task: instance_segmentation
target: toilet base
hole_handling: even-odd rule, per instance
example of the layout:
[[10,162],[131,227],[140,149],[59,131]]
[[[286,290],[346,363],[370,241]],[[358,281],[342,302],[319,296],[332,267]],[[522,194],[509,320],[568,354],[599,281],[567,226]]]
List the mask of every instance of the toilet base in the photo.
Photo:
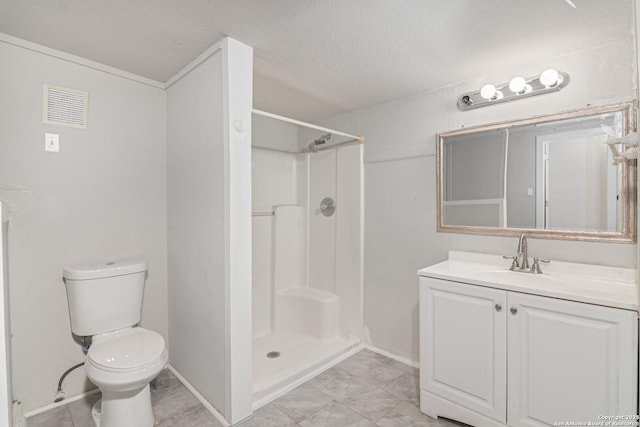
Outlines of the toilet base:
[[91,417],[95,426],[100,427],[101,404],[102,400],[100,399],[99,398],[94,404],[91,409]]
[[116,392],[102,391],[102,398],[97,401],[93,406],[91,410],[92,419],[96,427],[153,427],[154,423],[154,418],[152,410],[150,395],[150,388],[148,383],[144,388],[125,392]]

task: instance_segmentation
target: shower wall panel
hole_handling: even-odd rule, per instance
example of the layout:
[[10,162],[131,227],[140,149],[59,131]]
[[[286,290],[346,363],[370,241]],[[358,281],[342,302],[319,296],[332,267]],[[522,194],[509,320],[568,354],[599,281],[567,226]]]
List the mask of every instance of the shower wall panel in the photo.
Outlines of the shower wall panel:
[[336,256],[335,293],[340,297],[341,333],[345,336],[361,336],[363,324],[363,306],[362,302],[363,292],[363,179],[362,145],[357,145],[341,147],[337,155],[337,200],[339,204],[339,210],[336,221]]
[[277,206],[275,210],[273,233],[274,251],[273,256],[274,264],[273,279],[275,292],[285,289],[292,288],[306,287],[307,268],[306,257],[306,241],[305,237],[306,223],[305,209],[301,206]]
[[[275,323],[275,293],[286,289],[307,287],[338,296],[340,334],[346,337],[353,336],[360,337],[362,333],[362,159],[362,146],[352,145],[310,154],[293,154],[254,147],[252,151],[253,249],[253,338],[260,338],[274,331]],[[320,203],[327,196],[337,201],[337,211],[327,218],[320,211]],[[254,127],[254,133],[265,140],[274,139],[267,128]],[[275,216],[260,216],[273,211]]]
[[296,184],[296,154],[291,154],[257,148],[252,148],[252,212],[269,212],[277,205],[286,205],[297,204],[296,195],[297,195]]
[[[310,154],[309,167],[309,287],[335,294],[340,297],[341,332],[344,336],[362,336],[362,315],[363,217],[363,188],[362,145],[352,145]],[[327,218],[320,212],[320,203],[326,197],[332,197],[336,202],[336,212]]]
[[323,199],[330,196],[335,201],[337,197],[336,186],[336,171],[337,165],[336,150],[332,149],[311,154],[309,158],[309,224],[309,287],[333,293],[335,289],[336,223],[336,218],[340,213],[341,205],[337,203],[337,210],[332,216],[326,217],[320,212],[320,206]]
[[[252,148],[252,210],[254,214],[252,221],[253,270],[252,274],[253,334],[254,339],[272,331],[273,319],[274,244],[275,240],[274,232],[275,216],[260,216],[261,213],[268,213],[273,211],[275,206],[284,205],[298,205],[298,183],[297,174],[300,168],[299,163],[301,156],[294,154],[285,153],[257,148]],[[258,129],[254,127],[254,133],[264,138],[264,134],[260,134]],[[298,232],[304,236],[305,230],[303,225]],[[301,259],[306,262],[306,254]],[[303,248],[307,242],[303,240]]]

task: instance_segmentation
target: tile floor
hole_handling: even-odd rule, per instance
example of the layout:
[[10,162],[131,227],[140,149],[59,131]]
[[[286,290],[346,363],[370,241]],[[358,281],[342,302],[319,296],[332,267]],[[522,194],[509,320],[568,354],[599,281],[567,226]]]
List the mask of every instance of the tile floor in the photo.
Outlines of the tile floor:
[[[253,417],[236,426],[244,427],[397,427],[446,426],[452,427],[460,425],[444,420],[435,420],[421,413],[418,408],[418,370],[409,366],[367,350],[363,350],[256,411]],[[166,370],[160,374],[152,388],[152,401],[157,427],[221,427],[219,423],[180,382],[170,371]],[[100,395],[96,394],[87,398],[27,419],[29,427],[93,427],[90,417],[90,407]]]
[[[165,368],[152,383],[151,395],[156,427],[221,427],[221,425],[215,418],[184,386],[169,370]],[[100,396],[99,392],[88,397],[26,419],[28,427],[94,427],[90,412],[92,405]]]

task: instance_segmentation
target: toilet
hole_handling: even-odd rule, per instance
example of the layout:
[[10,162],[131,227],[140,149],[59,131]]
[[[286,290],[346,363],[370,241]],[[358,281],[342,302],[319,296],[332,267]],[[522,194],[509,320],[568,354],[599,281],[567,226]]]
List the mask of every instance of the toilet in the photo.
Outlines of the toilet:
[[163,337],[158,333],[138,326],[141,319],[143,293],[148,263],[143,260],[123,260],[64,268],[63,274],[67,294],[72,333],[81,337],[91,337],[91,344],[86,355],[85,366],[87,376],[102,391],[102,398],[92,407],[92,414],[95,425],[101,427],[153,427],[154,421],[150,396],[149,382],[154,379],[167,364],[168,354]]

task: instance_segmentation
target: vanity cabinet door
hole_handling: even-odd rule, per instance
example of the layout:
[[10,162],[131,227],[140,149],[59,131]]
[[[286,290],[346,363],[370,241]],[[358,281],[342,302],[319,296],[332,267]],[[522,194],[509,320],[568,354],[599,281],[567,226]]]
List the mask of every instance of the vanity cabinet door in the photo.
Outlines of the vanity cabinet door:
[[[506,291],[422,277],[420,281],[420,334],[421,388],[436,395],[503,423],[506,421]],[[434,413],[438,410],[432,410],[432,415],[451,417],[455,414]],[[429,414],[430,408],[423,408]]]
[[516,293],[508,293],[508,378],[509,398],[508,417],[510,426],[545,426],[568,421],[602,421],[602,416],[613,415],[637,415],[637,368],[638,346],[637,313],[630,311]]

